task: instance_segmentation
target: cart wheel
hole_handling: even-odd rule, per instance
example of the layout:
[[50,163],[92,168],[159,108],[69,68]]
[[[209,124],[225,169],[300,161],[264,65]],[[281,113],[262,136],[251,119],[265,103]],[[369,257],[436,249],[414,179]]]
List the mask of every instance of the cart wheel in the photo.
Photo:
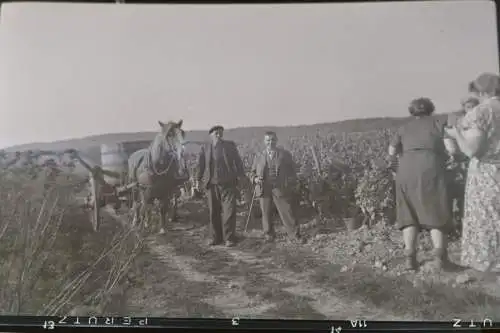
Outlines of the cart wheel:
[[98,231],[100,226],[101,220],[100,212],[101,202],[99,187],[99,184],[92,176],[91,181],[91,192],[93,207],[91,207],[90,216],[90,218],[94,231]]

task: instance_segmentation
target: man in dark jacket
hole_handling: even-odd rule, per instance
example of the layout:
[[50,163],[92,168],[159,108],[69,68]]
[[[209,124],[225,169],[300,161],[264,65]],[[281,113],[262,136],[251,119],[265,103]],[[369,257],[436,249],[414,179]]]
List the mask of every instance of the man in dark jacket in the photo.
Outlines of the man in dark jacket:
[[220,125],[212,127],[209,131],[212,143],[202,147],[198,158],[198,168],[197,181],[207,190],[212,239],[209,245],[217,245],[222,244],[225,240],[226,246],[234,246],[236,242],[236,204],[238,179],[244,176],[244,170],[243,163],[238,151],[235,142],[223,139],[224,128]]
[[271,206],[273,202],[277,210],[290,238],[301,243],[305,243],[305,239],[300,236],[298,222],[293,207],[293,198],[294,192],[297,182],[296,170],[294,161],[290,152],[277,146],[277,136],[275,132],[266,132],[264,138],[266,149],[258,153],[254,160],[251,172],[251,178],[256,185],[255,192],[256,197],[259,197],[262,212],[263,224],[266,240],[271,242],[274,241],[275,233],[271,218]]

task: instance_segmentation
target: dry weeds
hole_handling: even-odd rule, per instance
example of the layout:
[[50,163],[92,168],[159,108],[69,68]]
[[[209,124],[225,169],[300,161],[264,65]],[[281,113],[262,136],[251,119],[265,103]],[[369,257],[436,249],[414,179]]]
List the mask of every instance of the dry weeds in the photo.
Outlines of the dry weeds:
[[61,315],[78,312],[85,306],[96,314],[104,314],[113,296],[123,283],[132,261],[142,249],[142,241],[134,234],[118,225],[107,224],[97,233],[93,232],[87,216],[78,206],[77,196],[82,179],[70,174],[60,174],[55,181],[48,182],[43,171],[34,172],[28,168],[24,168],[0,172],[0,285],[0,307],[2,315]]
[[[221,307],[229,301],[216,294],[217,290],[224,296],[237,289],[250,300],[256,300],[247,307],[262,308],[260,317],[324,318],[312,305],[317,300],[312,287],[330,291],[329,300],[338,299],[347,312],[349,305],[358,302],[387,315],[416,320],[448,320],[453,317],[481,318],[488,317],[499,320],[500,307],[498,282],[482,277],[461,281],[462,272],[445,274],[433,272],[426,263],[431,247],[427,235],[422,234],[420,244],[420,259],[424,262],[419,274],[403,273],[401,262],[402,252],[401,235],[390,226],[379,223],[370,228],[365,227],[349,233],[339,221],[309,222],[302,229],[311,236],[308,245],[297,247],[280,242],[265,247],[257,238],[247,237],[233,254],[206,249],[202,243],[206,233],[206,208],[201,201],[183,202],[182,210],[193,228],[171,228],[164,238],[156,238],[156,242],[166,248],[163,259],[168,265],[168,273],[144,251],[144,240],[135,233],[109,218],[98,233],[94,233],[87,215],[78,205],[81,179],[73,175],[63,174],[48,186],[42,172],[34,175],[28,169],[0,172],[0,307],[2,315],[75,315],[141,313],[153,313],[166,316],[222,316]],[[307,279],[297,282],[307,296],[301,296],[289,285],[294,281],[287,274]],[[450,246],[452,258],[456,261],[460,245],[455,240]],[[117,301],[129,283],[132,291],[125,302]],[[135,260],[139,257],[150,263],[144,268]],[[245,225],[246,210],[240,217],[240,230]],[[215,305],[201,302],[206,298],[215,300]],[[137,265],[133,280],[129,271]],[[327,313],[327,302],[323,300],[323,312]],[[259,227],[260,221],[253,221],[252,226]],[[211,276],[215,282],[200,277]],[[131,307],[134,300],[141,306]],[[312,218],[304,216],[305,223]]]

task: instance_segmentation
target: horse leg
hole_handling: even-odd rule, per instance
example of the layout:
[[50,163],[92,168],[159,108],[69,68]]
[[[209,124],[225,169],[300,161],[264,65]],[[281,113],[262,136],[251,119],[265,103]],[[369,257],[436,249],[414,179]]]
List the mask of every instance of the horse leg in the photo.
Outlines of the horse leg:
[[168,195],[160,200],[160,229],[159,234],[165,234],[165,232],[167,217],[169,210],[169,205],[170,199]]
[[141,203],[141,217],[143,218],[144,224],[144,228],[148,230],[150,223],[150,218],[151,206],[149,201],[149,197],[148,190],[146,190],[142,192]]
[[139,217],[138,211],[137,192],[134,188],[130,194],[129,199],[130,204],[129,207],[131,209],[133,216],[132,222],[132,226],[135,227],[137,225]]
[[178,199],[177,195],[174,194],[173,198],[172,199],[172,206],[170,212],[170,216],[169,221],[172,222],[176,222],[178,219],[177,211],[178,205]]
[[147,227],[147,220],[145,215],[145,211],[146,207],[144,199],[144,194],[142,189],[140,189],[134,194],[132,208],[134,214],[133,223],[134,226]]
[[142,196],[139,190],[132,194],[132,210],[134,215],[132,224],[134,227],[138,226],[141,219],[142,204],[142,200],[141,198]]
[[140,225],[141,221],[141,219],[142,205],[140,201],[136,201],[138,202],[134,202],[133,207],[134,218],[133,219],[133,225],[134,227],[138,227]]
[[145,201],[143,201],[141,205],[141,216],[143,221],[144,227],[144,229],[148,229],[149,227],[150,218],[150,214],[149,214],[151,209],[150,205]]

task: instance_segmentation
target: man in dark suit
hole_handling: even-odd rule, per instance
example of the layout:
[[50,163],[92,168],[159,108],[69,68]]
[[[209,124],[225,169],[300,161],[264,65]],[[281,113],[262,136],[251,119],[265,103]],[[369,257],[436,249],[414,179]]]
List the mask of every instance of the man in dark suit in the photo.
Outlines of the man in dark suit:
[[292,206],[294,191],[297,183],[297,179],[295,165],[291,153],[284,149],[277,146],[277,136],[275,132],[266,132],[264,138],[266,149],[258,153],[255,157],[251,172],[251,177],[255,185],[255,196],[259,197],[262,214],[263,227],[265,235],[267,241],[272,242],[275,238],[275,232],[271,217],[271,206],[273,202],[277,210],[290,238],[301,243],[305,243],[305,239],[300,235],[298,222]]
[[234,246],[236,242],[236,204],[238,179],[244,176],[244,170],[243,163],[238,151],[235,142],[223,139],[224,128],[221,126],[214,126],[209,131],[212,140],[211,144],[203,146],[198,157],[198,168],[197,181],[207,190],[212,239],[209,245],[217,245],[222,244],[225,240],[226,246]]

